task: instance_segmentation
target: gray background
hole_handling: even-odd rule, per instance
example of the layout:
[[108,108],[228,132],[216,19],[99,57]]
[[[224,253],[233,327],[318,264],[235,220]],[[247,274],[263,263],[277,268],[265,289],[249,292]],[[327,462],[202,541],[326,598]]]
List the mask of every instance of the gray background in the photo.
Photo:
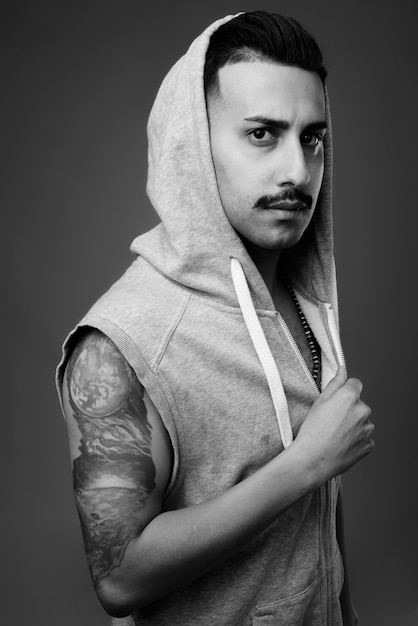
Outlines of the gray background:
[[1,621],[4,626],[98,626],[108,623],[90,585],[72,493],[66,434],[53,388],[53,373],[63,338],[98,295],[116,279],[130,261],[129,244],[133,237],[156,223],[144,191],[146,175],[146,119],[157,89],[167,70],[206,24],[228,13],[261,8],[295,16],[314,33],[323,48],[328,67],[335,143],[335,230],[343,337],[350,373],[365,381],[364,398],[373,406],[376,429],[376,452],[345,475],[346,518],[353,590],[363,626],[412,626],[418,624],[417,525],[417,488],[416,334],[415,311],[417,202],[416,197],[417,116],[415,11],[413,2],[309,0],[255,3],[230,1],[146,3],[131,0],[3,2],[1,9],[2,62],[6,64],[2,87],[2,219],[1,250],[3,338],[3,441],[2,452],[4,492],[1,521],[3,575]]

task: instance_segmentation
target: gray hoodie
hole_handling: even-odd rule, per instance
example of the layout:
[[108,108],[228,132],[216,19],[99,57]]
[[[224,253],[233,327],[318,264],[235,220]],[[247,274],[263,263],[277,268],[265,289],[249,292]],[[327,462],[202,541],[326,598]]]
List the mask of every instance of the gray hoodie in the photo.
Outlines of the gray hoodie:
[[[162,222],[156,228],[136,238],[131,247],[137,258],[117,283],[94,305],[66,341],[56,380],[61,393],[64,365],[81,326],[95,327],[111,338],[135,372],[159,412],[169,434],[174,452],[174,469],[164,498],[163,511],[185,507],[209,500],[250,475],[291,444],[319,392],[258,271],[226,217],[221,204],[211,154],[203,84],[203,69],[209,37],[228,17],[213,24],[197,38],[163,81],[149,119],[149,171],[147,193]],[[341,626],[339,596],[344,576],[335,531],[335,511],[339,482],[338,477],[296,503],[234,557],[188,586],[149,605],[124,621],[114,619],[114,624],[199,626],[230,625]],[[325,175],[313,220],[299,243],[280,256],[322,352],[322,383],[325,387],[343,358],[338,336],[337,297],[333,252],[331,205],[331,129],[325,136]]]

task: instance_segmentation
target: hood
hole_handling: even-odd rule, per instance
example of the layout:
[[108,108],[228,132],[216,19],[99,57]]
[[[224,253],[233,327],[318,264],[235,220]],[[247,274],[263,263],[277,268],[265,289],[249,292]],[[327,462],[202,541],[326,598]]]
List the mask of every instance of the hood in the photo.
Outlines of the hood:
[[[227,219],[220,200],[210,146],[209,129],[205,100],[203,76],[206,52],[212,32],[234,16],[227,16],[208,27],[191,45],[187,52],[171,69],[161,85],[151,112],[148,124],[149,160],[147,191],[149,198],[161,221],[154,229],[136,238],[130,247],[134,253],[143,257],[168,278],[201,295],[231,306],[239,306],[231,277],[231,258],[237,259],[243,268],[256,309],[275,309],[269,293],[261,276],[238,236]],[[308,298],[331,302],[336,310],[337,301],[333,249],[331,204],[331,174],[332,154],[328,98],[326,97],[327,114],[329,127],[324,141],[325,161],[324,178],[313,219],[299,243],[282,253],[280,259],[292,283]]]

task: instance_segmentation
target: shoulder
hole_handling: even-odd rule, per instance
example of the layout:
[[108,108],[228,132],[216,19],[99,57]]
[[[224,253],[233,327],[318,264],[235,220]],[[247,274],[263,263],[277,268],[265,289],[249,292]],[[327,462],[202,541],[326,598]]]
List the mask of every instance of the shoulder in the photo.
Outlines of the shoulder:
[[[145,451],[155,465],[162,491],[166,485],[172,468],[173,456],[171,441],[159,413],[135,373],[111,339],[97,329],[90,329],[73,347],[65,370],[63,390],[63,406],[70,438],[70,452],[73,460],[79,456],[81,439],[87,436],[94,442],[100,439],[107,441],[106,448],[112,440],[112,450],[128,450],[136,456]],[[90,443],[90,452],[96,449],[96,443]]]
[[70,398],[79,410],[87,415],[94,416],[108,415],[114,412],[126,402],[134,385],[143,394],[143,388],[130,367],[114,343],[100,331],[92,329],[75,345],[68,363],[66,376]]
[[90,326],[99,328],[119,345],[119,340],[128,337],[139,350],[148,364],[158,357],[158,352],[162,343],[162,339],[170,333],[170,329],[176,326],[190,300],[190,293],[164,276],[143,259],[137,259],[119,280],[113,284],[108,291],[99,298],[81,321],[79,326]]
[[114,315],[119,318],[128,318],[132,317],[134,321],[139,317],[147,316],[151,313],[155,316],[163,316],[167,306],[169,309],[178,306],[179,301],[188,300],[188,293],[179,285],[160,272],[143,258],[138,257],[125,272],[97,301],[90,310],[94,312],[109,311],[110,315]]

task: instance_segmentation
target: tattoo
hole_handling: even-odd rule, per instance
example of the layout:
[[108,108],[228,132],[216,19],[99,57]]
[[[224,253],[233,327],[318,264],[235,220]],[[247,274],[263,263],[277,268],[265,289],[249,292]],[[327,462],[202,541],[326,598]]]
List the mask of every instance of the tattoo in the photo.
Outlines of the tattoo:
[[80,453],[73,463],[74,490],[84,538],[86,552],[93,580],[96,584],[119,565],[129,542],[139,536],[145,525],[141,520],[141,512],[147,504],[147,499],[155,487],[155,468],[151,455],[151,427],[149,423],[143,397],[143,389],[134,374],[112,342],[103,335],[95,333],[76,350],[69,362],[67,379],[70,403],[81,434],[79,447]]

